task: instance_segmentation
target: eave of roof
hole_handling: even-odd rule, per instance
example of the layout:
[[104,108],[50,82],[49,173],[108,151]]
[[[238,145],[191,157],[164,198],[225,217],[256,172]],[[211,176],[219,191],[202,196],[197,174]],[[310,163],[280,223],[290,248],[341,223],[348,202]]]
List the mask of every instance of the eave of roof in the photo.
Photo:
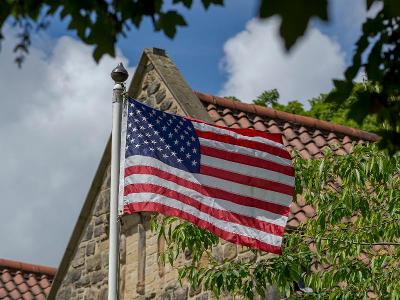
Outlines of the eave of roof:
[[54,276],[56,273],[57,269],[55,268],[39,265],[27,263],[23,262],[0,258],[0,268],[2,269],[6,269],[20,271],[31,273],[35,273],[43,275],[47,275]]
[[301,125],[322,130],[330,131],[347,135],[363,140],[374,142],[380,140],[378,135],[361,130],[337,124],[334,124],[326,121],[320,120],[310,117],[297,115],[295,114],[284,112],[270,108],[257,105],[244,103],[225,98],[212,95],[196,91],[195,92],[196,94],[201,101],[208,103],[225,107],[231,109],[249,113],[262,117],[267,117],[273,119],[279,119],[283,121],[300,124]]
[[33,299],[42,300],[46,299],[49,293],[53,279],[56,273],[56,269],[50,267],[5,259],[0,259],[0,299],[7,299],[11,300],[24,299]]

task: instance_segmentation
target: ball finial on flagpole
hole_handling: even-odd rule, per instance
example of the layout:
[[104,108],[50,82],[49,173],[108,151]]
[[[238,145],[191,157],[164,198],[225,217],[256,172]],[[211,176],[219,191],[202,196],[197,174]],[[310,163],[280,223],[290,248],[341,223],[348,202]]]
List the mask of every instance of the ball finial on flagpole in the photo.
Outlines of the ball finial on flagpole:
[[126,81],[128,77],[128,73],[126,69],[124,67],[121,61],[112,71],[111,74],[112,79],[117,83],[122,83]]

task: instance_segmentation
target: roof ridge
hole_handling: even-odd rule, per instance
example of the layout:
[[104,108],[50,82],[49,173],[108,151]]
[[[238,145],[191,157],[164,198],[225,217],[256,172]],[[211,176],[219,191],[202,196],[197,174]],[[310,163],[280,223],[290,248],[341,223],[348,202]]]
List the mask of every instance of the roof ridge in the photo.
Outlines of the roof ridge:
[[32,273],[49,275],[54,276],[56,273],[57,269],[55,268],[46,266],[27,263],[23,262],[0,258],[0,267],[9,268],[7,269],[14,270],[21,270],[26,272],[30,272]]
[[379,135],[358,129],[321,120],[311,117],[298,115],[291,113],[280,111],[272,108],[264,107],[258,105],[239,102],[226,98],[203,93],[198,91],[194,91],[201,101],[233,109],[255,114],[261,116],[266,116],[272,118],[300,124],[306,126],[339,133],[352,136],[361,139],[371,141],[376,141],[380,139]]

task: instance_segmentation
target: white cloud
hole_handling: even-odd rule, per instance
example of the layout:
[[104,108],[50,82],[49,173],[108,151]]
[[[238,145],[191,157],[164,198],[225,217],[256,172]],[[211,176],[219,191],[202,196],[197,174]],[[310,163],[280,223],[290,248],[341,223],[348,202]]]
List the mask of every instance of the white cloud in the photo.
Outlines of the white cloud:
[[278,36],[278,19],[274,18],[267,21],[250,20],[247,24],[245,30],[228,40],[224,46],[225,55],[222,66],[229,76],[221,91],[220,95],[233,95],[247,102],[255,98],[265,90],[275,88],[279,89],[281,102],[286,103],[291,100],[298,100],[303,101],[328,91],[332,88],[332,79],[341,77],[345,68],[345,57],[338,43],[332,40],[315,28],[309,29],[307,35],[287,54]]
[[97,66],[91,56],[91,48],[69,37],[62,37],[53,42],[53,49],[47,57],[48,50],[33,47],[21,71],[13,62],[14,54],[11,49],[15,43],[10,30],[6,30],[6,40],[0,53],[0,88],[1,92],[0,129],[0,164],[0,197],[1,201],[0,216],[0,257],[56,266],[64,252],[68,240],[111,130],[111,99],[113,83],[109,74],[120,60],[127,66],[127,60],[120,55],[115,59],[105,56]]
[[354,45],[362,33],[362,25],[367,17],[374,17],[382,7],[382,3],[378,2],[374,3],[367,12],[366,1],[362,0],[354,0],[350,2],[347,0],[336,0],[329,2],[330,19],[330,23],[318,22],[314,22],[325,31],[327,31],[330,37],[340,41],[342,48],[346,49],[351,56],[352,52],[354,49]]

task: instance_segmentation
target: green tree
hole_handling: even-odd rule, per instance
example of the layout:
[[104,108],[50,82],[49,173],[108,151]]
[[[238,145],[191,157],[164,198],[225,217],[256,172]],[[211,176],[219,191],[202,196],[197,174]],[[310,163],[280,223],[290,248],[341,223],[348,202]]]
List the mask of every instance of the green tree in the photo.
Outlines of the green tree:
[[[252,103],[265,106],[270,106],[275,109],[295,114],[313,117],[321,120],[325,120],[334,123],[356,128],[359,128],[367,131],[379,133],[380,128],[382,125],[375,114],[371,114],[369,115],[359,123],[353,119],[349,117],[352,105],[358,100],[358,95],[367,89],[374,88],[372,83],[366,81],[363,83],[356,83],[353,88],[352,94],[340,104],[339,103],[326,101],[330,94],[321,94],[317,97],[307,100],[310,106],[308,110],[305,109],[303,104],[296,100],[290,101],[286,104],[281,104],[278,100],[271,102],[258,100],[260,99],[264,99],[263,95],[268,95],[271,90],[265,91]],[[334,88],[331,92],[332,93],[336,92]]]
[[278,102],[280,95],[277,89],[270,89],[272,90],[267,90],[265,91],[256,98],[258,99],[253,100],[253,103],[257,105],[269,107],[271,107],[277,104],[278,104]]
[[278,90],[276,89],[271,89],[263,92],[255,99],[251,102],[254,104],[267,107],[271,107],[278,110],[288,112],[295,114],[303,115],[307,115],[307,113],[304,109],[304,107],[302,103],[296,100],[290,101],[286,105],[284,104],[279,103],[279,99],[280,95]]
[[237,102],[241,102],[242,101],[238,98],[234,96],[224,96],[224,98],[230,99]]
[[[166,250],[162,258],[173,265],[184,254],[190,254],[190,261],[184,265],[177,266],[180,280],[187,280],[193,288],[203,286],[218,296],[224,293],[254,299],[256,294],[263,296],[268,285],[275,285],[286,297],[295,298],[326,299],[366,299],[368,292],[372,292],[382,299],[400,299],[400,270],[399,266],[400,254],[400,155],[392,157],[377,149],[376,145],[355,146],[352,154],[337,157],[332,150],[327,150],[321,160],[306,160],[297,155],[294,161],[296,172],[296,193],[301,194],[305,201],[316,208],[316,216],[296,230],[286,230],[283,241],[283,252],[281,256],[266,255],[259,251],[253,251],[254,260],[242,261],[218,257],[213,250],[218,243],[218,238],[209,232],[175,218],[166,217],[151,224],[159,237],[166,240]],[[304,283],[307,289],[299,289]]]
[[[192,8],[193,0],[174,0],[170,3],[165,4],[164,0],[110,0],[89,1],[71,0],[67,1],[43,0],[7,0],[0,2],[0,30],[8,20],[20,28],[20,40],[14,49],[17,54],[16,61],[19,65],[22,63],[30,45],[30,34],[33,29],[43,30],[47,27],[52,17],[69,18],[68,29],[73,30],[84,43],[94,46],[93,57],[97,62],[105,54],[115,55],[115,44],[120,37],[124,37],[132,25],[139,27],[144,17],[151,18],[155,31],[162,31],[169,37],[174,37],[178,26],[187,26],[185,18],[176,10],[181,4],[188,9]],[[352,62],[345,73],[345,80],[335,80],[336,93],[330,95],[328,100],[341,105],[352,93],[355,78],[359,72],[365,71],[367,77],[376,84],[379,89],[365,91],[359,94],[357,99],[349,109],[349,118],[361,124],[370,114],[375,114],[382,125],[379,130],[382,140],[380,145],[393,153],[400,149],[400,6],[400,0],[364,0],[369,11],[374,4],[380,7],[375,17],[369,17],[364,21],[362,33],[356,44]],[[335,0],[299,0],[295,1],[285,0],[259,0],[258,16],[262,19],[279,16],[281,20],[279,33],[287,50],[291,49],[294,45],[305,33],[312,17],[329,23],[328,3]],[[224,5],[224,0],[201,0],[202,5],[207,8],[213,5]]]
[[294,101],[290,101],[285,105],[278,103],[274,104],[272,107],[275,109],[291,113],[301,115],[308,115],[307,111],[304,108],[303,104],[300,102],[296,100],[292,100]]
[[[351,95],[340,104],[339,103],[327,101],[329,94],[322,94],[315,98],[308,100],[310,107],[309,111],[307,111],[306,115],[319,119],[328,121],[334,123],[356,128],[359,128],[371,132],[379,133],[380,128],[382,125],[375,114],[370,114],[359,122],[348,116],[351,112],[351,108],[358,100],[358,94],[369,87],[372,84],[367,82],[362,84],[360,83],[355,84]],[[336,91],[333,89],[332,93]]]

